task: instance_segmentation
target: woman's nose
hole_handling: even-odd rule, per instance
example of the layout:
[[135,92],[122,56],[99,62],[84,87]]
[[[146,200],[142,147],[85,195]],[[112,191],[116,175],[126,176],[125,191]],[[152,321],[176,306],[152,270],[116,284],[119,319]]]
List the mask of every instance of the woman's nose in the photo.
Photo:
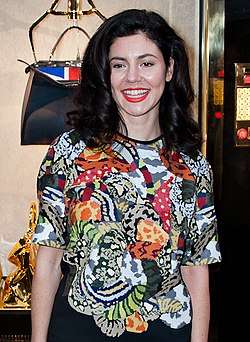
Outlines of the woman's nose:
[[138,66],[131,66],[128,68],[127,77],[127,81],[130,82],[135,83],[133,82],[138,82],[141,78],[141,74],[139,69]]

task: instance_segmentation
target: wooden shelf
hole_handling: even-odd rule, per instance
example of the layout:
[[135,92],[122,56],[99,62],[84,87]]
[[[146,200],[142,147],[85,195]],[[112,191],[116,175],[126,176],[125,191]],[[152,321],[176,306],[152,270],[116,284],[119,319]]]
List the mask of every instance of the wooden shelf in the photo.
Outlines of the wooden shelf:
[[31,314],[30,309],[8,308],[9,309],[3,308],[5,309],[0,309],[0,319],[1,323],[0,330],[0,341],[3,342],[5,337],[7,342],[8,341],[7,337],[10,336],[10,341],[21,341],[18,336],[22,334],[24,342],[28,340],[24,338],[31,335]]

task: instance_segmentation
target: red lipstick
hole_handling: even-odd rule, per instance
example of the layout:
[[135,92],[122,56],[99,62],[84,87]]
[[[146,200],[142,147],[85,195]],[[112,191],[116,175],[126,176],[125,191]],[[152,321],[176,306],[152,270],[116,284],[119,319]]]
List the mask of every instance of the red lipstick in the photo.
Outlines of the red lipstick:
[[128,102],[135,103],[140,102],[145,100],[149,93],[149,89],[143,88],[128,88],[123,90],[122,89],[122,93],[124,97]]

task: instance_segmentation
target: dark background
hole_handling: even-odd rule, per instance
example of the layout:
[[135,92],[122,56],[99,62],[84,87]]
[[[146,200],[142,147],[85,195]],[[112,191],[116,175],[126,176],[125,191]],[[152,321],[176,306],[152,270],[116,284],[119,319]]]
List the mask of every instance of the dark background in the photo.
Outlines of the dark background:
[[[216,330],[216,337],[214,341],[241,341],[239,335],[248,336],[249,323],[247,321],[249,315],[247,302],[249,301],[249,285],[248,280],[249,274],[249,259],[250,247],[248,243],[250,232],[250,147],[244,147],[236,148],[234,140],[234,110],[235,106],[234,95],[234,84],[235,80],[234,69],[234,63],[250,63],[250,0],[225,0],[225,48],[224,71],[224,122],[221,142],[212,152],[208,150],[208,158],[212,161],[217,159],[213,154],[222,149],[221,165],[214,163],[213,167],[215,176],[223,169],[221,185],[215,188],[216,207],[218,218],[219,235],[223,261],[219,266],[211,267],[212,316],[212,330]],[[215,134],[209,133],[208,138],[208,145],[214,139]]]

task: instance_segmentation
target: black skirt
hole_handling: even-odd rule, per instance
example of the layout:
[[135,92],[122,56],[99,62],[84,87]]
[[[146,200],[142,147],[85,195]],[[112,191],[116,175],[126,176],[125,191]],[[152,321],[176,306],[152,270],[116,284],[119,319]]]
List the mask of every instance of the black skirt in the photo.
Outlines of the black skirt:
[[102,333],[99,327],[95,323],[94,319],[90,316],[79,313],[70,307],[67,300],[67,296],[63,295],[63,284],[61,283],[57,292],[50,321],[47,342],[129,342],[186,342],[190,342],[191,330],[191,323],[182,328],[178,329],[172,329],[164,324],[161,320],[151,321],[149,322],[148,331],[141,333],[124,332],[120,337],[109,337]]

